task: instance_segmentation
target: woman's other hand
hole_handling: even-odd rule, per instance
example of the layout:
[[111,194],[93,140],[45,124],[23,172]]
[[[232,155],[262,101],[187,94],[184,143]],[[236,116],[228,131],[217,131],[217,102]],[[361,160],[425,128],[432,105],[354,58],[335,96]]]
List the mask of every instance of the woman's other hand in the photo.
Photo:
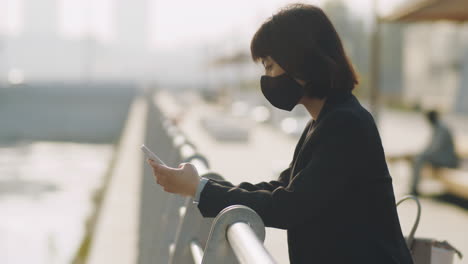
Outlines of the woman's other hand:
[[158,164],[158,163],[151,159],[147,159],[147,162],[151,165],[156,182],[164,188],[164,191],[181,195],[195,197],[196,192],[200,179],[197,171],[194,165],[190,163],[181,163],[178,168],[173,168],[163,165]]

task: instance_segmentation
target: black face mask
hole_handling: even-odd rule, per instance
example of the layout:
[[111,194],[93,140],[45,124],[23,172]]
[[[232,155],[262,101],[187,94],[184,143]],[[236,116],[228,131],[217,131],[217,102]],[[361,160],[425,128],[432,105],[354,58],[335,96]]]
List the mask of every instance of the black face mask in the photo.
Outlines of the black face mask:
[[278,108],[283,110],[290,111],[295,107],[304,94],[304,88],[296,81],[285,73],[278,76],[273,77],[265,75],[261,76],[261,88],[262,92],[267,100],[274,106]]

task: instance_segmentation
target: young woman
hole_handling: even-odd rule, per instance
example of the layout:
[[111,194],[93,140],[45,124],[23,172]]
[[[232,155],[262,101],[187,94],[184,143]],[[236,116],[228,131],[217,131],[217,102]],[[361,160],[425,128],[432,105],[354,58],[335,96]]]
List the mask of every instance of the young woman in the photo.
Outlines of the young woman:
[[168,192],[194,197],[200,211],[204,217],[214,217],[225,207],[236,204],[246,205],[258,213],[266,226],[287,229],[290,262],[294,264],[302,263],[377,264],[397,263],[404,264],[413,262],[402,234],[396,208],[392,182],[386,163],[383,149],[378,131],[371,114],[363,108],[351,92],[358,82],[352,66],[346,56],[340,39],[331,22],[320,8],[311,5],[295,4],[284,8],[270,18],[258,29],[251,43],[252,60],[262,62],[265,67],[265,75],[261,77],[261,91],[269,102],[277,108],[290,111],[298,104],[303,104],[312,117],[300,137],[289,167],[282,172],[277,180],[253,184],[244,182],[236,186],[227,181],[201,179],[192,164],[185,163],[176,168],[161,166],[148,159],[158,183]]

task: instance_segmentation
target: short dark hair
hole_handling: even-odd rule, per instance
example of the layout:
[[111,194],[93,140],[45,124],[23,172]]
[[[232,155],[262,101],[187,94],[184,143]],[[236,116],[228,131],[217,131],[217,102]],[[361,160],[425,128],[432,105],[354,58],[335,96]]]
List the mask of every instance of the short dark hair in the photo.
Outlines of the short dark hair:
[[332,23],[323,11],[318,7],[306,4],[289,4],[264,22],[254,35],[250,45],[253,62],[257,62],[261,59],[270,56],[291,76],[306,81],[306,96],[322,98],[333,95],[352,91],[358,82],[356,74],[352,65],[346,55],[341,41]]

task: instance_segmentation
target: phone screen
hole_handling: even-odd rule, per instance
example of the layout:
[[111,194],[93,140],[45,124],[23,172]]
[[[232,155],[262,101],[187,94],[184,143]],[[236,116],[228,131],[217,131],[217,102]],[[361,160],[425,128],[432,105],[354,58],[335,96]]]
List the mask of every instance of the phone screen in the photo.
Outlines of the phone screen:
[[144,152],[147,157],[156,161],[157,162],[162,165],[165,165],[165,163],[153,152],[147,147],[143,144],[141,146],[141,150]]

